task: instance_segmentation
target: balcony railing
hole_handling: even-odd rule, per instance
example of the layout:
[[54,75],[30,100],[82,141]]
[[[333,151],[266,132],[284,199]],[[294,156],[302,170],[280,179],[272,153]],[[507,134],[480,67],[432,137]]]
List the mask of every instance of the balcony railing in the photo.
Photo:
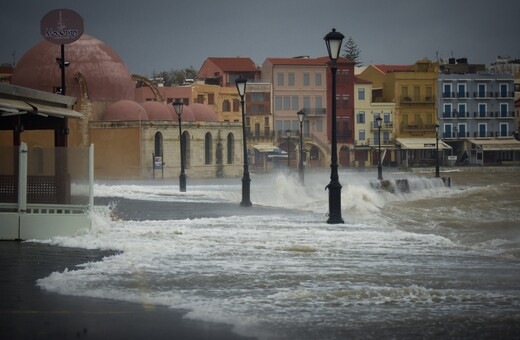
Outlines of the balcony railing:
[[434,130],[433,124],[421,124],[423,123],[417,124],[404,124],[404,122],[401,126],[401,130],[404,131],[430,131]]
[[436,101],[434,96],[412,96],[414,97],[406,96],[401,96],[400,102],[403,104],[432,104]]
[[306,116],[325,116],[326,114],[326,109],[324,108],[303,108],[303,112],[304,111]]

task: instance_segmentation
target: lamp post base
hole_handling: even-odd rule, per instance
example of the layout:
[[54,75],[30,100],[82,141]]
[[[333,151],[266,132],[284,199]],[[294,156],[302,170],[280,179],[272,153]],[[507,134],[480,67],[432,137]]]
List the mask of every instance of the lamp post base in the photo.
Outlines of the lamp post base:
[[244,175],[242,179],[242,200],[240,204],[240,206],[244,207],[248,207],[252,206],[252,204],[250,200],[250,181],[251,181],[248,173]]
[[181,173],[179,177],[179,182],[180,192],[186,192],[186,175],[183,173]]
[[382,171],[382,167],[380,166],[378,166],[378,180],[383,180]]
[[338,180],[334,181],[331,181],[327,187],[325,188],[329,190],[329,213],[327,223],[330,224],[340,224],[344,223],[341,213],[341,189],[342,187]]

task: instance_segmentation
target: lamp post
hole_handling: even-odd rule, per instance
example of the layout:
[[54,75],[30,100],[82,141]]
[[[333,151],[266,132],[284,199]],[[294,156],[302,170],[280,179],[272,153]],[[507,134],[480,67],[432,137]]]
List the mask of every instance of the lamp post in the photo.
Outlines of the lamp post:
[[382,173],[381,154],[381,125],[382,119],[379,115],[375,120],[376,120],[376,124],[378,129],[378,180],[383,180]]
[[185,159],[184,152],[185,149],[183,143],[184,139],[182,133],[181,121],[181,117],[183,110],[183,103],[177,99],[172,104],[178,116],[179,128],[180,153],[181,161],[181,172],[179,178],[179,182],[180,192],[186,192],[186,182],[185,167],[184,163]]
[[246,140],[245,117],[244,98],[246,90],[247,79],[246,79],[241,76],[235,81],[240,98],[241,102],[242,118],[243,142],[243,160],[244,158],[242,185],[242,200],[239,206],[247,207],[252,206],[250,199],[250,179],[248,167],[247,145]]
[[289,130],[286,130],[287,144],[287,154],[288,158],[287,164],[288,170],[290,167],[290,144],[291,130],[287,129]]
[[435,127],[436,141],[436,149],[435,158],[436,162],[435,173],[435,177],[438,178],[440,177],[439,172],[439,166],[438,147],[438,141],[439,143],[438,132],[439,126],[440,125],[436,124],[433,126]]
[[299,168],[299,175],[300,181],[303,185],[304,181],[304,170],[303,157],[304,153],[303,148],[303,120],[305,115],[305,111],[301,110],[297,112],[297,113],[300,129],[300,147]]
[[342,186],[339,182],[337,158],[337,142],[336,119],[336,73],[337,69],[336,64],[337,59],[338,59],[344,36],[333,28],[324,38],[331,63],[332,81],[332,95],[331,140],[331,171],[330,182],[326,187],[329,191],[329,215],[327,223],[334,224],[344,223],[341,214],[341,190]]

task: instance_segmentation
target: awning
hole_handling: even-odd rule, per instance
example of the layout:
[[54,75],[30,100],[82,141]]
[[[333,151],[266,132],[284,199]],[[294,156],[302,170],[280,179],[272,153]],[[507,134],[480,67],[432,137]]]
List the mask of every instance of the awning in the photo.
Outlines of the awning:
[[473,144],[483,151],[520,151],[520,141],[512,138],[507,138],[503,139],[472,139],[468,141]]
[[[436,149],[436,141],[435,136],[431,138],[399,138],[396,140],[397,144],[401,146],[401,149],[419,150],[426,149],[432,149],[432,150]],[[451,150],[452,148],[441,140],[439,138],[438,145],[438,150]]]
[[0,117],[5,116],[9,116],[27,114],[31,114],[31,113],[43,115],[48,115],[57,117],[62,118],[84,118],[83,114],[73,110],[66,108],[46,105],[38,103],[34,103],[27,101],[3,98],[0,98]]
[[287,153],[276,146],[271,144],[258,144],[252,146],[253,148],[262,153],[270,153],[285,154]]

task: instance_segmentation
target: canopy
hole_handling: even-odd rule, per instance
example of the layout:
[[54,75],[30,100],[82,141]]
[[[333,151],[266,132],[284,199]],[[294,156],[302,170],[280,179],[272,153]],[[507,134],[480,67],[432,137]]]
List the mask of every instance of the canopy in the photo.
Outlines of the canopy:
[[512,138],[506,138],[502,139],[473,139],[469,140],[470,142],[483,151],[520,151],[520,141]]
[[76,111],[63,107],[51,106],[33,102],[15,99],[0,98],[0,117],[28,114],[38,114],[44,116],[49,115],[61,118],[81,118],[84,116],[82,114]]
[[286,152],[281,150],[281,149],[274,145],[270,144],[257,144],[252,146],[253,148],[262,153],[270,153],[285,154]]
[[[401,149],[419,150],[424,149],[436,149],[436,140],[435,136],[430,138],[397,138],[397,144],[401,146]],[[452,148],[441,140],[439,138],[438,145],[438,150],[451,150]]]

